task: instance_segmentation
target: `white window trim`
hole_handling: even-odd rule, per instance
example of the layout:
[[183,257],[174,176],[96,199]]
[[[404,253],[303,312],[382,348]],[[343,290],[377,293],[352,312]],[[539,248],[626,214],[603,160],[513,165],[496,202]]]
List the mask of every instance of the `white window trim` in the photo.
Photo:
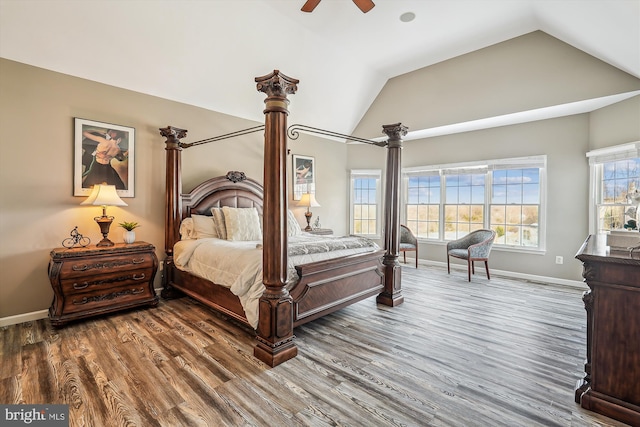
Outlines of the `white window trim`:
[[[473,173],[479,171],[487,171],[487,179],[485,183],[485,228],[489,228],[489,214],[491,187],[492,181],[490,171],[503,169],[524,168],[535,166],[540,168],[540,200],[539,223],[539,236],[538,247],[534,248],[520,246],[502,245],[495,245],[494,248],[506,251],[542,254],[546,253],[547,203],[547,155],[536,155],[516,158],[495,159],[466,162],[441,164],[406,168],[402,169],[402,180],[403,184],[401,217],[406,222],[406,206],[408,199],[408,178],[412,175],[420,175],[421,173],[438,171],[441,177],[447,172],[460,171],[460,173]],[[443,218],[443,209],[445,197],[445,186],[441,185],[440,217]],[[433,243],[446,243],[445,239],[430,239],[418,237],[418,241]],[[444,237],[444,221],[440,220],[440,235]]]
[[598,217],[597,206],[601,197],[600,183],[602,179],[602,165],[607,162],[640,157],[640,141],[637,141],[593,150],[586,153],[589,163],[589,234],[597,234],[598,230]]
[[350,234],[356,235],[353,228],[354,218],[354,213],[353,209],[354,203],[354,178],[376,178],[376,230],[375,234],[359,234],[357,235],[375,239],[380,239],[383,225],[382,210],[382,169],[350,169],[349,183],[350,187],[349,196],[349,230]]

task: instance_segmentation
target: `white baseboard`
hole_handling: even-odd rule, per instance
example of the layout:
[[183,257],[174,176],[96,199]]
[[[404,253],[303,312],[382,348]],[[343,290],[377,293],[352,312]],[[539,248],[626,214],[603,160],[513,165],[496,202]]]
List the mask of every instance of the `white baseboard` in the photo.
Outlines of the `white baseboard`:
[[0,327],[8,326],[26,322],[38,320],[43,319],[48,317],[48,309],[46,310],[41,310],[33,312],[27,313],[11,316],[0,318]]
[[[519,279],[539,283],[544,283],[561,285],[579,289],[582,290],[588,290],[588,288],[584,282],[576,280],[572,280],[557,278],[556,277],[542,276],[516,272],[491,269],[490,270],[491,275],[497,275],[509,278]],[[419,260],[419,265],[425,265],[447,269],[447,264],[443,262],[432,261],[428,260]],[[451,263],[451,269],[467,271],[467,265],[455,264]],[[407,265],[411,265],[416,260],[413,258],[410,263],[408,257]]]

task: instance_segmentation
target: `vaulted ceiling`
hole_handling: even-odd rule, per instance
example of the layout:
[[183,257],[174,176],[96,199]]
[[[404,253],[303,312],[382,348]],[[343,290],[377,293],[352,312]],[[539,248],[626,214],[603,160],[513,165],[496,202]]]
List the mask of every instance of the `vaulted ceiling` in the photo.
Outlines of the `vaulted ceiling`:
[[[427,66],[537,30],[541,30],[640,79],[640,0],[375,0],[376,6],[365,15],[349,0],[323,0],[312,14],[300,12],[305,0],[47,0],[0,0],[0,57],[67,74],[261,122],[264,96],[256,91],[254,78],[278,69],[288,76],[299,79],[298,93],[291,96],[291,120],[344,133],[353,131],[389,78]],[[400,15],[413,11],[416,19],[402,23]]]

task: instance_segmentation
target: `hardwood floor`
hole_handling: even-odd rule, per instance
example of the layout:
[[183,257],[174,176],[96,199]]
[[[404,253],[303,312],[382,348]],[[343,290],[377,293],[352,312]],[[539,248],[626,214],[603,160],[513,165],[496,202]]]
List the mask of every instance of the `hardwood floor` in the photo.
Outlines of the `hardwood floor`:
[[575,383],[582,375],[585,352],[585,313],[579,289],[492,277],[491,282],[478,273],[469,284],[464,270],[454,270],[450,276],[442,268],[421,266],[419,270],[403,266],[404,304],[394,308],[376,305],[373,297],[295,330],[300,356],[272,369],[253,358],[253,334],[189,299],[162,301],[157,308],[141,309],[71,324],[61,329],[52,328],[48,319],[1,328],[0,403],[65,403],[70,405],[70,426],[329,426],[620,426],[624,425],[581,408],[573,400]]

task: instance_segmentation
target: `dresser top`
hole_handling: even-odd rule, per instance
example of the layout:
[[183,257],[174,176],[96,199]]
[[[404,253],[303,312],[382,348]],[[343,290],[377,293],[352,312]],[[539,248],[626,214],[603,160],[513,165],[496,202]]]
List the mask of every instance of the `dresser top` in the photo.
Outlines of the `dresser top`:
[[86,247],[62,248],[56,248],[51,251],[51,257],[55,259],[81,257],[81,256],[106,255],[114,254],[115,255],[130,253],[154,251],[155,247],[149,243],[141,241],[138,241],[131,244],[121,243],[117,243],[113,246],[107,247],[98,247],[95,245],[90,245]]
[[606,235],[590,235],[585,241],[575,257],[583,262],[588,261],[595,261],[599,262],[634,265],[640,267],[640,249],[634,250],[632,255],[629,250],[621,251],[611,251],[609,246],[607,246]]

